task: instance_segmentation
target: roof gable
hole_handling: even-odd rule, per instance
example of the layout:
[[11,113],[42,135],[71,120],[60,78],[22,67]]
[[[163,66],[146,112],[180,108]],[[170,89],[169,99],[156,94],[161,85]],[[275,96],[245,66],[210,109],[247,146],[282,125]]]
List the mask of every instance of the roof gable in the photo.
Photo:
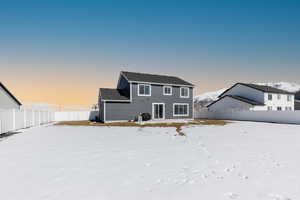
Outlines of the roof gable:
[[255,106],[264,106],[264,104],[260,103],[250,99],[235,95],[226,95],[222,97],[208,105],[207,107],[209,107],[214,104],[223,99],[224,98],[228,97],[242,102]]
[[268,86],[254,84],[248,83],[237,83],[233,85],[233,86],[226,90],[221,94],[218,96],[220,97],[227,93],[227,92],[233,88],[238,85],[242,85],[253,89],[267,93],[284,94],[289,94],[293,95],[295,94],[287,91],[272,87]]
[[188,86],[193,87],[194,85],[178,77],[173,76],[161,75],[152,74],[140,73],[124,71],[122,71],[121,74],[130,82],[140,82],[158,84],[164,84],[175,85]]
[[21,102],[8,90],[0,81],[0,87],[14,100],[20,107],[22,105]]

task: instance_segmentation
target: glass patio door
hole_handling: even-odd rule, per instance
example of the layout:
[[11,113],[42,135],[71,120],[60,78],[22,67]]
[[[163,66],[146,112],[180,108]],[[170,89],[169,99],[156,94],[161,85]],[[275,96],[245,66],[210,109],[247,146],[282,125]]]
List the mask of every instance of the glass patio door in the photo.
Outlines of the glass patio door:
[[164,119],[165,117],[164,104],[162,103],[153,103],[153,114],[152,112],[153,119]]

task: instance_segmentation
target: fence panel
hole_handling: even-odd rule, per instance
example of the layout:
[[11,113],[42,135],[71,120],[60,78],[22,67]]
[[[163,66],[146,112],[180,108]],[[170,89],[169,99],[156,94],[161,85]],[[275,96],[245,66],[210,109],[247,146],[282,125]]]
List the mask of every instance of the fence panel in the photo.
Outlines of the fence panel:
[[10,132],[8,131],[12,131],[14,130],[13,126],[14,127],[13,115],[13,110],[1,110],[0,113],[1,128],[0,132],[3,133]]
[[4,110],[0,110],[0,134],[25,128],[29,127],[36,126],[54,121],[54,112],[44,111],[40,111],[28,109],[23,109],[19,110],[15,109],[2,109]]
[[13,110],[14,113],[15,111],[15,118],[11,120],[15,120],[15,125],[14,129],[16,130],[25,128],[24,111],[25,110]]
[[81,121],[90,120],[91,111],[62,111],[58,112],[55,112],[55,121]]
[[229,111],[212,112],[206,111],[208,112],[201,112],[195,113],[195,118],[201,118],[201,116],[207,116],[207,118],[212,119],[230,120],[245,121],[267,122],[279,123],[296,124],[300,124],[300,111],[233,111],[227,110]]

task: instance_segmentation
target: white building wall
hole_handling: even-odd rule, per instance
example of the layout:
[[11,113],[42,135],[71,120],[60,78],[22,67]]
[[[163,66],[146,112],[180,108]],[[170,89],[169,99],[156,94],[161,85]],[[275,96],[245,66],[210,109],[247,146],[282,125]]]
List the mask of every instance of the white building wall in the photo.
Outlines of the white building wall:
[[249,104],[232,98],[230,97],[225,97],[221,99],[220,100],[213,104],[209,107],[209,111],[215,112],[219,111],[234,110],[250,110],[252,107],[253,106]]
[[257,102],[262,103],[264,103],[265,95],[264,97],[264,92],[258,90],[242,85],[238,84],[222,95],[222,96],[229,95],[234,95],[239,96],[250,99]]
[[[288,101],[288,95],[286,94],[271,94],[272,96],[272,100],[268,100],[268,94],[270,93],[265,93],[264,96],[265,104],[265,108],[267,111],[269,106],[272,107],[272,110],[277,110],[277,107],[281,107],[283,111],[289,109],[286,109],[287,107],[292,109],[290,110],[294,110],[294,95],[290,95],[292,100]],[[278,95],[280,95],[280,98],[278,98]]]
[[0,88],[0,108],[3,109],[18,109],[21,107],[13,100],[15,99],[12,99],[10,95],[6,93],[6,92],[1,86]]

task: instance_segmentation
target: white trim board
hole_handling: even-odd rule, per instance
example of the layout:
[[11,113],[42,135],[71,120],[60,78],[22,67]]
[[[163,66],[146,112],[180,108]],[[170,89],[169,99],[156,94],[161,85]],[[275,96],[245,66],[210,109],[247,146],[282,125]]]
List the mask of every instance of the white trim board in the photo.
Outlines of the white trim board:
[[160,85],[176,86],[181,87],[186,87],[193,88],[196,86],[190,85],[186,85],[174,84],[162,83],[150,82],[136,81],[127,81],[130,83],[145,84]]
[[[190,98],[190,92],[188,87],[184,87],[180,87],[180,92],[179,90],[180,96],[180,98]],[[181,91],[182,88],[183,88],[187,89],[188,93],[187,91],[187,96],[182,96]]]
[[[152,91],[152,87],[151,84],[138,84],[137,87],[137,95],[140,96],[147,96],[145,97],[150,96],[151,96]],[[143,86],[141,85],[145,86],[149,86],[149,95],[147,94],[140,94],[140,86]]]
[[[152,103],[152,120],[164,120],[165,118],[165,110],[166,112],[165,107],[165,103]],[[163,118],[161,118],[155,119],[154,116],[154,105],[163,105]]]
[[[173,103],[173,117],[185,117],[189,116],[189,103]],[[175,114],[175,105],[187,105],[187,114]]]
[[[173,94],[173,90],[172,86],[167,85],[169,86],[164,85],[163,88],[163,95],[168,96],[172,96]],[[170,94],[166,94],[165,92],[165,88],[170,88],[170,92],[172,92]]]
[[104,102],[132,102],[129,100],[101,100]]

